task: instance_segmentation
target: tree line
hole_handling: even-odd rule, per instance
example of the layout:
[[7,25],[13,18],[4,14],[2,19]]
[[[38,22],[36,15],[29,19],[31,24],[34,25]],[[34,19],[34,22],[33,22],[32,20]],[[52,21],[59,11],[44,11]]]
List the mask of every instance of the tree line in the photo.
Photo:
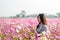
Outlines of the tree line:
[[[39,15],[37,13],[29,15],[26,15],[26,11],[22,10],[21,13],[16,14],[16,16],[11,16],[7,18],[25,18],[31,17],[35,18]],[[59,12],[57,13],[55,14],[57,15],[46,15],[47,18],[60,18],[60,12]],[[7,17],[0,17],[1,18],[5,18]]]

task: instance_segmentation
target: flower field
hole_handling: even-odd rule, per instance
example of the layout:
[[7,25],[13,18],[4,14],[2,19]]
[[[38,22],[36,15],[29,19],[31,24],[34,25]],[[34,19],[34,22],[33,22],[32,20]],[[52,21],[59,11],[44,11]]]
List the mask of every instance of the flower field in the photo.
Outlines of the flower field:
[[[38,39],[37,34],[35,30],[38,23],[37,19],[35,18],[0,18],[0,40],[40,40],[42,39]],[[46,38],[49,40],[60,40],[60,18],[47,18],[48,27],[50,31],[49,37]],[[44,40],[44,39],[43,38],[43,40]]]

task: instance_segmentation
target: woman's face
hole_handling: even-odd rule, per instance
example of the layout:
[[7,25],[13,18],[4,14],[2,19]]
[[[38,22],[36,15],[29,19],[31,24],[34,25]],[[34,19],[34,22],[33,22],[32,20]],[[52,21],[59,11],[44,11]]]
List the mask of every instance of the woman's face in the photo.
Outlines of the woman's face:
[[40,17],[39,15],[37,18],[37,19],[39,23],[41,22]]

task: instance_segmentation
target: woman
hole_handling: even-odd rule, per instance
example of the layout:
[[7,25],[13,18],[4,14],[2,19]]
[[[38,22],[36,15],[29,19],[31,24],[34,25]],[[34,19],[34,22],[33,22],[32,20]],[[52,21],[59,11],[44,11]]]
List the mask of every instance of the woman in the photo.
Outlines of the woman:
[[[37,33],[37,35],[40,39],[43,35],[43,37],[46,35],[48,27],[47,29],[46,25],[47,25],[46,19],[44,14],[39,14],[37,18],[39,24],[38,24],[36,29]],[[44,40],[42,39],[47,40],[46,38],[41,39]]]

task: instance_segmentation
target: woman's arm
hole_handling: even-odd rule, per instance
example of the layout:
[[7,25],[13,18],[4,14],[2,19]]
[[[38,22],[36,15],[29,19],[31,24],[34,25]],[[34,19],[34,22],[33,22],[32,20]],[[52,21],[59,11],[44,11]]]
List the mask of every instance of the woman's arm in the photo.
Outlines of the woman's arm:
[[50,35],[51,34],[49,28],[49,26],[48,25],[44,25],[46,26],[46,33],[45,34],[48,39]]

